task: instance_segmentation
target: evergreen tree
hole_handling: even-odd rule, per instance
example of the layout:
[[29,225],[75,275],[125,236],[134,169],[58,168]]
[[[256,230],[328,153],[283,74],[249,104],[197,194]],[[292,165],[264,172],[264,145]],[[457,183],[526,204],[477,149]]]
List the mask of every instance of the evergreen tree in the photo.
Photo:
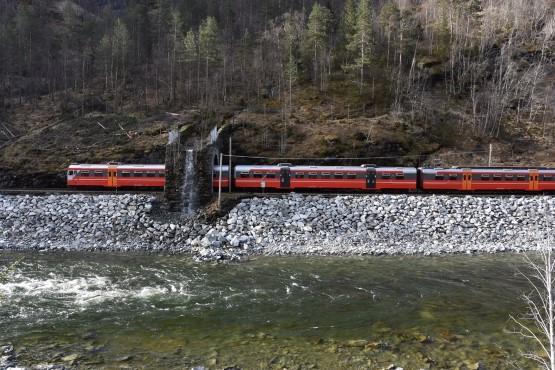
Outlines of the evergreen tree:
[[348,58],[353,57],[349,53],[348,46],[353,40],[356,31],[357,17],[357,13],[355,5],[353,0],[346,0],[341,20],[341,28],[343,45]]
[[[127,68],[128,54],[130,43],[129,33],[127,27],[119,17],[114,25],[112,44],[112,53],[116,64],[115,75],[115,95],[116,105],[122,106],[122,95],[120,90],[125,88],[127,76]],[[120,80],[120,74],[121,76],[121,83]]]
[[452,5],[446,0],[441,0],[439,4],[439,8],[440,16],[439,20],[435,25],[437,37],[437,54],[440,58],[445,59],[449,57],[449,52],[451,45],[451,34],[449,26],[449,12]]
[[199,52],[200,56],[205,63],[205,92],[206,102],[208,102],[209,80],[209,65],[216,62],[220,56],[219,47],[220,40],[219,39],[217,22],[214,17],[207,17],[201,24],[199,28]]
[[373,17],[371,5],[369,0],[360,0],[357,11],[357,18],[355,34],[348,48],[357,55],[352,67],[359,70],[359,90],[361,93],[364,81],[364,70],[366,66],[370,65],[372,58],[373,33],[372,22],[372,17]]
[[320,82],[320,89],[323,90],[325,78],[325,60],[329,46],[329,35],[332,18],[329,9],[320,5],[315,3],[309,16],[306,37],[306,51],[312,56],[313,62],[313,79],[314,83]]
[[197,96],[199,95],[200,89],[200,57],[198,49],[198,43],[197,36],[191,28],[186,34],[183,43],[184,48],[183,60],[188,67],[189,75],[189,81],[191,74],[190,72],[191,70],[190,66],[194,64],[196,65],[197,83]]
[[113,80],[112,82],[113,73],[112,75],[113,67],[113,52],[112,37],[111,32],[106,32],[103,36],[100,41],[98,49],[100,54],[103,61],[105,78],[105,90],[108,90],[110,86],[113,86]]
[[298,82],[298,65],[299,61],[297,56],[298,50],[302,35],[301,23],[302,21],[302,15],[299,13],[291,14],[286,12],[283,30],[283,37],[284,49],[286,53],[285,70],[285,74],[287,81],[289,92],[289,101],[290,109],[292,106],[292,92],[293,86]]
[[173,10],[171,15],[171,19],[172,47],[171,46],[172,57],[170,63],[170,101],[173,103],[175,99],[176,80],[176,76],[175,72],[176,68],[176,64],[178,61],[178,57],[181,52],[182,38],[182,27],[183,25],[180,14],[177,10]]
[[387,42],[386,65],[389,65],[391,44],[392,44],[392,38],[394,38],[398,32],[400,25],[400,13],[399,9],[396,4],[392,2],[389,2],[383,6],[380,13],[379,20],[380,25],[385,35]]

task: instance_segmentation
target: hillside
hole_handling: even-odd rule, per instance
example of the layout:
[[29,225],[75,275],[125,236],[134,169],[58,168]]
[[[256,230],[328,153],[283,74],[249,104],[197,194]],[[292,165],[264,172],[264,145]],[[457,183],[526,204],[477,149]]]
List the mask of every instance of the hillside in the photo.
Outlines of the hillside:
[[[555,165],[555,54],[555,17],[553,4],[546,0],[522,0],[306,1],[240,1],[231,6],[215,0],[152,1],[108,2],[67,0],[33,4],[13,1],[0,2],[0,121],[0,186],[63,186],[63,168],[73,162],[163,162],[168,129],[175,126],[191,126],[205,135],[213,125],[233,124],[233,154],[256,157],[237,159],[246,162],[276,162],[283,158],[321,158],[296,161],[316,163],[363,163],[421,165],[486,165],[488,145],[492,143],[494,165]],[[358,160],[342,160],[337,158],[365,158]]]

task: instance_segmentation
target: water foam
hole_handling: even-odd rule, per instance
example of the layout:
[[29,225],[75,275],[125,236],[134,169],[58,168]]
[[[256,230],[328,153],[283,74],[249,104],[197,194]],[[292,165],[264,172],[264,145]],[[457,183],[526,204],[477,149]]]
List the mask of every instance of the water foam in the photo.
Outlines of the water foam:
[[173,283],[167,286],[153,286],[131,287],[116,283],[110,278],[105,276],[93,275],[77,277],[69,277],[61,276],[51,273],[44,278],[30,277],[20,273],[15,273],[10,277],[10,281],[0,285],[0,297],[7,299],[15,299],[25,297],[52,299],[59,299],[72,302],[77,305],[83,306],[116,300],[129,299],[148,299],[154,296],[165,295],[189,295],[187,286],[181,283]]

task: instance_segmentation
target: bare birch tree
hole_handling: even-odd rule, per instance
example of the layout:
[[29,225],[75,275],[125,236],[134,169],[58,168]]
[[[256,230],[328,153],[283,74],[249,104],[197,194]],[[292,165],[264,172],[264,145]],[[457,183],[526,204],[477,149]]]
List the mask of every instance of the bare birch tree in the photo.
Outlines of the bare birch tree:
[[528,308],[528,312],[519,318],[511,317],[518,327],[517,333],[530,340],[541,349],[539,352],[535,352],[523,353],[524,357],[532,360],[540,364],[543,369],[550,370],[555,370],[555,297],[554,293],[555,265],[555,256],[553,253],[553,239],[551,235],[547,235],[545,239],[539,242],[537,255],[532,256],[525,254],[525,260],[530,270],[530,273],[520,273],[528,281],[532,288],[531,292],[522,296]]

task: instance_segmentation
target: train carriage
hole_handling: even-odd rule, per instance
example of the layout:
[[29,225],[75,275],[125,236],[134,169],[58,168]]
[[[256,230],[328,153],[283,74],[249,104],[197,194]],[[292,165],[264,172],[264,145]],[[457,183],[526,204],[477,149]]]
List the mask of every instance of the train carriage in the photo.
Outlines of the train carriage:
[[70,187],[111,188],[164,188],[165,184],[165,165],[126,164],[108,163],[110,164],[76,164],[70,165],[67,169],[67,185]]
[[281,178],[281,166],[263,165],[237,165],[234,170],[234,187],[242,189],[282,189],[280,182]]
[[[375,190],[415,190],[417,186],[416,180],[417,176],[415,168],[405,167],[376,167],[367,165],[361,166],[294,166],[290,164],[279,164],[274,166],[270,165],[239,165],[234,168],[234,188],[241,189],[252,189],[299,190],[306,189],[339,190],[343,189],[350,190],[370,191]],[[228,186],[229,177],[224,175],[228,167],[222,166],[222,188]],[[213,177],[213,186],[218,187],[219,171],[219,166],[216,166]]]
[[537,178],[538,184],[538,191],[555,191],[555,169],[549,169],[543,168],[545,169],[540,169],[538,172],[538,180]]
[[475,167],[473,168],[419,168],[419,188],[423,190],[474,191],[492,191],[496,192],[513,191],[521,191],[525,192],[540,191],[550,191],[555,190],[555,170],[551,169],[517,168],[511,168]]

